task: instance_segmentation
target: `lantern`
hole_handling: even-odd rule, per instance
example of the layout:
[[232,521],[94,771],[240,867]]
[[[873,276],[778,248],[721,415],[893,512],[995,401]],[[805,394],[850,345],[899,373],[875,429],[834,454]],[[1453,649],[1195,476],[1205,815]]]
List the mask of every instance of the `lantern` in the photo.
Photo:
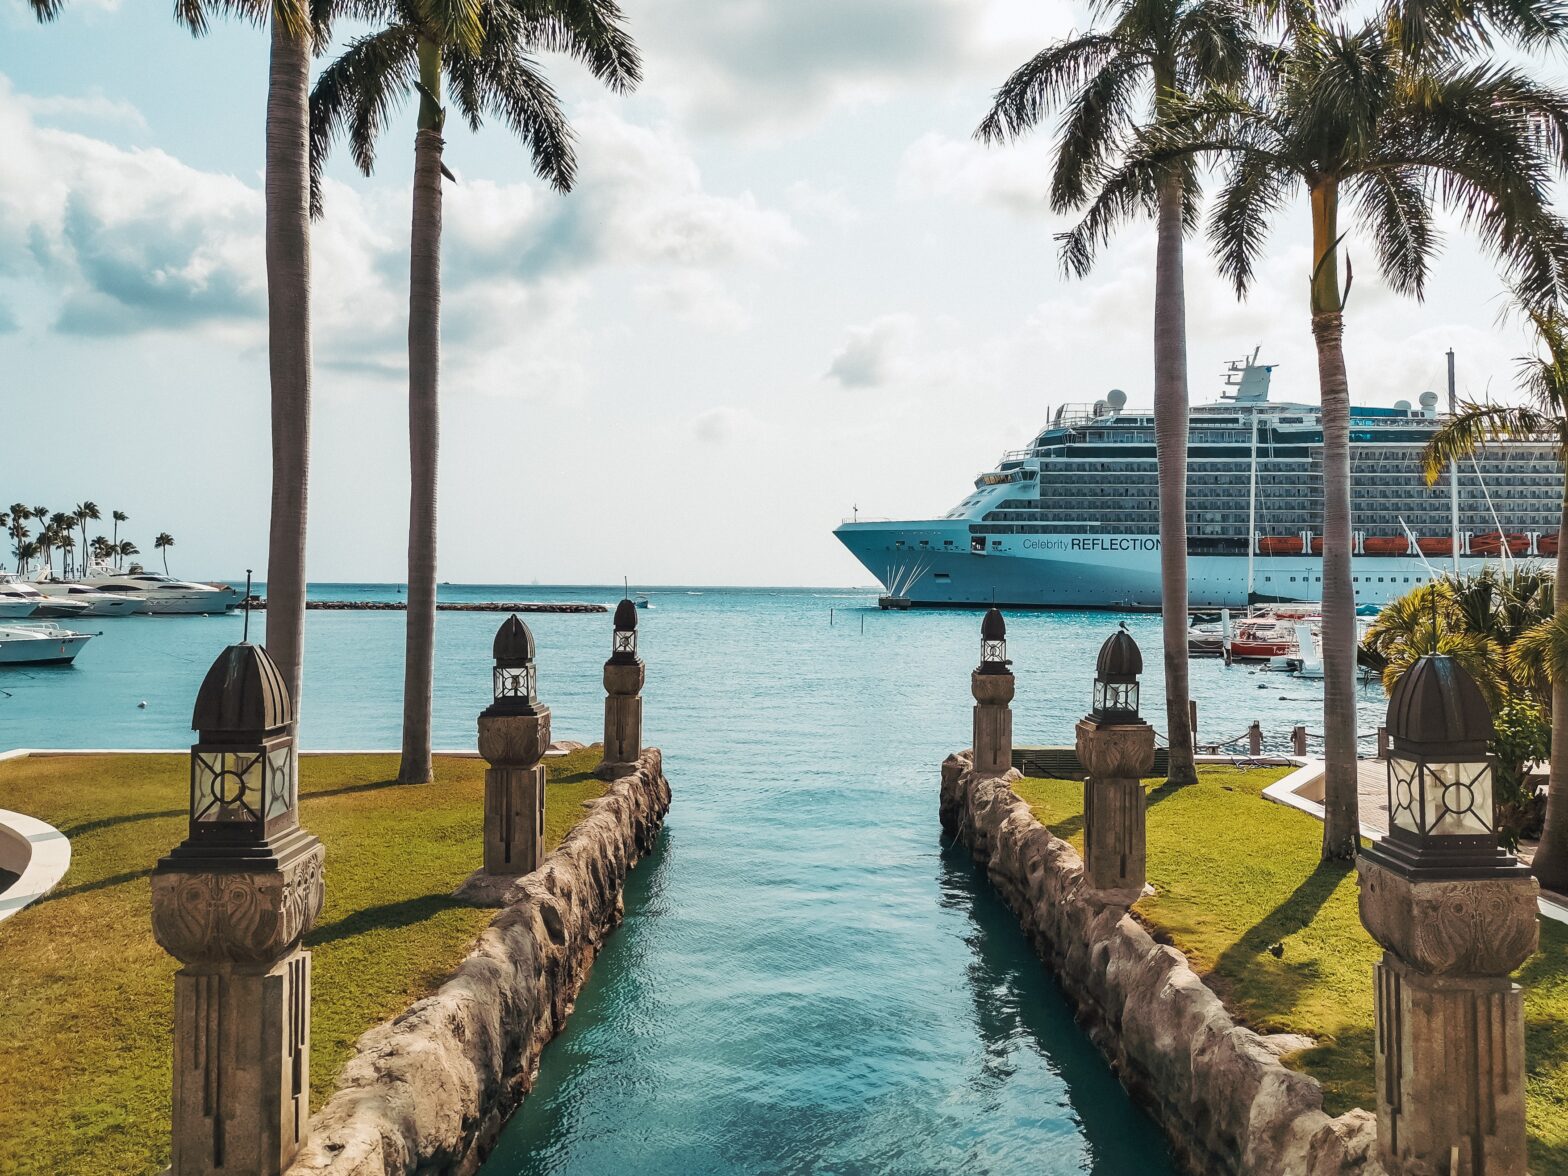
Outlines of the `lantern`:
[[1139,688],[1138,677],[1143,668],[1140,650],[1123,622],[1103,645],[1098,655],[1090,718],[1100,723],[1143,723],[1139,713]]
[[1387,766],[1387,803],[1391,826],[1388,835],[1365,852],[1383,865],[1409,879],[1468,878],[1520,870],[1513,856],[1497,845],[1494,794],[1494,766],[1487,747],[1493,731],[1490,709],[1478,685],[1463,667],[1446,654],[1422,656],[1399,680],[1390,695],[1386,721],[1391,743]]
[[985,614],[981,628],[981,660],[976,672],[988,675],[1005,674],[1009,672],[1010,661],[1006,657],[1005,621],[999,610],[992,606]]
[[616,607],[613,620],[612,654],[610,661],[617,664],[629,664],[637,662],[637,610],[635,604],[629,599],[623,598]]
[[209,670],[198,692],[191,725],[200,735],[191,752],[190,799],[188,845],[255,846],[280,833],[298,826],[298,791],[293,704],[279,670],[263,648],[246,642],[226,648]]
[[530,715],[536,712],[538,700],[537,687],[536,647],[532,632],[514,613],[499,628],[493,644],[493,705],[484,713],[497,714]]

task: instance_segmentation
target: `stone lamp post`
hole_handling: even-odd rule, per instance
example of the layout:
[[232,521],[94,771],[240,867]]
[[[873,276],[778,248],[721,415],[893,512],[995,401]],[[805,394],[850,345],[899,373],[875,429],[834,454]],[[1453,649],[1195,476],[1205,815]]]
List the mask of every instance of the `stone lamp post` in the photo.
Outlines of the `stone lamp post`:
[[603,668],[603,680],[606,691],[602,761],[594,771],[600,779],[612,780],[635,771],[641,752],[642,724],[642,702],[640,692],[645,680],[646,666],[637,651],[637,609],[631,600],[623,598],[615,610],[613,622],[612,653]]
[[1015,679],[1006,656],[1005,622],[999,610],[993,607],[988,610],[981,623],[981,661],[971,676],[971,688],[976,704],[973,710],[973,738],[974,770],[978,777],[999,777],[1012,768],[1012,721],[1010,705],[1015,693]]
[[1131,906],[1142,895],[1146,879],[1145,792],[1141,781],[1154,767],[1154,731],[1139,715],[1139,676],[1142,670],[1141,651],[1123,623],[1103,644],[1097,660],[1091,710],[1076,726],[1077,755],[1086,772],[1084,813],[1085,877],[1089,885],[1106,905]]
[[192,719],[200,740],[191,750],[188,835],[152,872],[152,923],[157,942],[184,965],[175,975],[172,1158],[173,1176],[219,1173],[274,1175],[284,1170],[306,1134],[309,1114],[310,954],[298,945],[319,914],[324,897],[323,846],[299,825],[293,701],[276,666],[261,647],[244,642],[227,648],[213,664],[199,690]]
[[1537,883],[1513,855],[1497,847],[1492,766],[1487,749],[1493,722],[1483,694],[1468,673],[1448,655],[1421,657],[1397,683],[1389,699],[1387,723],[1391,746],[1386,768],[1390,833],[1358,856],[1360,917],[1385,954],[1375,968],[1376,1070],[1379,1156],[1390,1173],[1452,1172],[1483,1176],[1526,1173],[1524,1026],[1521,989],[1508,977],[1538,946]]
[[551,740],[549,708],[538,703],[536,649],[532,632],[514,613],[502,624],[494,640],[493,701],[478,717],[478,750],[490,765],[485,774],[484,827],[484,872],[490,876],[526,875],[539,867],[543,859],[546,772],[541,762]]

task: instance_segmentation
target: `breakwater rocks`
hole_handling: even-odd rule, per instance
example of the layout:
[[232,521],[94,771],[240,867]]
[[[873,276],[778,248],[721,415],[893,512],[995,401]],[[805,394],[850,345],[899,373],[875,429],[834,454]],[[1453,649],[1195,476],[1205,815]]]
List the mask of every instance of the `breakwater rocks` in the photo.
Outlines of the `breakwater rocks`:
[[1283,1065],[1278,1057],[1309,1042],[1262,1036],[1237,1024],[1179,951],[1160,944],[1124,909],[1095,902],[1085,883],[1082,861],[1071,845],[1051,834],[1010,787],[1017,769],[1000,778],[975,779],[969,752],[950,756],[942,766],[940,815],[943,828],[970,849],[1076,1007],[1082,1025],[1130,1093],[1161,1123],[1180,1162],[1191,1172],[1319,1176],[1344,1173],[1383,1176],[1376,1157],[1376,1117],[1360,1109],[1332,1119],[1323,1110],[1318,1082]]
[[537,871],[509,882],[505,905],[452,975],[434,994],[415,1003],[399,1017],[365,1033],[339,1078],[336,1091],[312,1119],[309,1138],[289,1169],[289,1175],[374,1176],[474,1173],[494,1142],[504,1121],[533,1087],[541,1050],[563,1027],[605,937],[622,920],[622,890],[627,872],[653,845],[672,798],[658,749],[646,749],[635,773],[618,779]]
[[[437,602],[436,611],[512,613],[551,613],[574,614],[607,613],[607,606],[600,604],[569,602]],[[306,610],[341,611],[407,611],[407,602],[311,600],[306,602]],[[264,598],[251,601],[251,608],[264,611],[266,606]]]

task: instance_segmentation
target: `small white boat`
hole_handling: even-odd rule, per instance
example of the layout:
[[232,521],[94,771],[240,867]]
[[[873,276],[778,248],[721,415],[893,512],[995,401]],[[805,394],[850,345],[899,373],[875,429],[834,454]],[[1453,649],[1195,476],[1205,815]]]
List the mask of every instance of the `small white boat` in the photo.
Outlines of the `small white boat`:
[[86,606],[82,615],[95,616],[121,616],[147,612],[147,600],[109,592],[87,585],[70,581],[44,579],[33,581],[33,587],[45,597],[52,601],[64,600]]
[[99,568],[92,568],[82,582],[91,587],[144,602],[149,614],[222,614],[235,607],[241,601],[242,593],[228,585],[219,586],[180,581],[166,575],[144,572],[113,573]]
[[96,635],[68,630],[48,622],[26,625],[0,624],[0,666],[68,664],[72,662],[85,644]]
[[0,573],[0,605],[8,603],[15,605],[31,602],[31,610],[3,612],[0,616],[15,617],[31,616],[36,617],[71,617],[86,614],[89,606],[74,601],[62,599],[56,600],[45,596],[31,583],[12,573]]

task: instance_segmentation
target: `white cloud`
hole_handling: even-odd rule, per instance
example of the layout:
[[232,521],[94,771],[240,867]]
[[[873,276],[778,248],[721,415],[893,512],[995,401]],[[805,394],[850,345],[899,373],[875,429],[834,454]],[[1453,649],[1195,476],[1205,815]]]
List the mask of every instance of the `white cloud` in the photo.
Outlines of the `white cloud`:
[[911,315],[889,313],[866,325],[850,328],[845,342],[832,359],[826,375],[846,388],[870,388],[884,385],[903,375],[907,370],[905,355],[912,344],[915,331],[915,321]]
[[785,197],[791,208],[802,216],[820,220],[837,228],[845,228],[860,221],[862,217],[860,211],[841,188],[823,188],[805,180],[799,180],[789,185],[785,192]]
[[733,296],[723,283],[712,274],[701,270],[681,269],[639,285],[636,292],[639,302],[646,306],[665,311],[685,321],[717,332],[736,332],[746,329],[753,321],[752,316]]
[[717,406],[698,413],[690,423],[690,431],[695,440],[705,445],[715,446],[724,445],[752,434],[758,429],[759,423],[751,413],[733,406]]
[[[968,139],[959,139],[931,131],[910,144],[901,159],[898,178],[898,194],[905,199],[940,197],[971,204],[990,204],[1036,219],[1052,215],[1048,204],[1052,159],[1048,141],[1042,136],[1039,140],[993,147]],[[1070,218],[1059,217],[1064,228]]]
[[18,105],[39,121],[47,121],[71,119],[102,123],[114,123],[138,130],[147,130],[147,123],[141,112],[129,102],[107,98],[101,91],[94,90],[82,95],[40,96],[21,94],[12,96]]

